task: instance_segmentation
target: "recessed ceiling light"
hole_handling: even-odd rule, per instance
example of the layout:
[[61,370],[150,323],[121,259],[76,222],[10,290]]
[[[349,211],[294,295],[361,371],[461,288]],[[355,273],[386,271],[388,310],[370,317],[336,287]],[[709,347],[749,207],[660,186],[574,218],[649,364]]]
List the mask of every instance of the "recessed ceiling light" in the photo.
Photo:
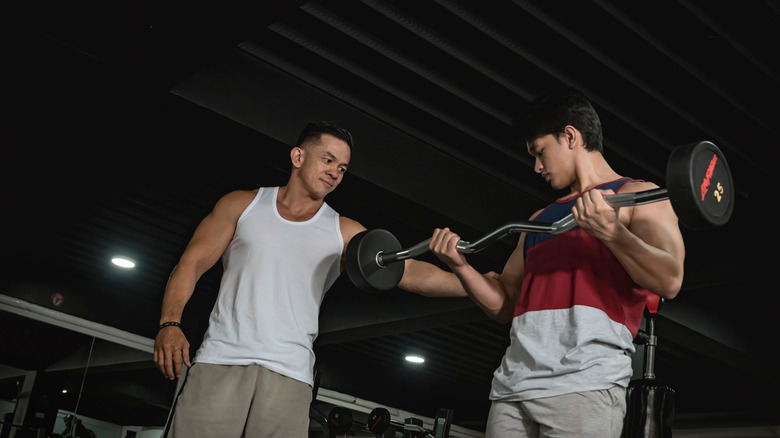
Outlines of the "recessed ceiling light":
[[120,267],[129,269],[135,267],[135,262],[132,260],[128,258],[121,256],[116,256],[111,259],[113,264]]
[[424,363],[425,359],[423,357],[415,355],[406,355],[405,360],[412,363],[419,364]]

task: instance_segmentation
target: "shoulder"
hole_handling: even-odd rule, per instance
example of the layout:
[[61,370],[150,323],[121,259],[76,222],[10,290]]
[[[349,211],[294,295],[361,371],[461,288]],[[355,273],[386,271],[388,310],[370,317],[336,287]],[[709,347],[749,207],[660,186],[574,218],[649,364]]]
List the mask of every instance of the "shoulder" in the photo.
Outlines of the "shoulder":
[[635,193],[648,190],[659,188],[657,184],[647,181],[639,180],[629,180],[628,182],[621,186],[617,192],[620,193]]
[[213,213],[221,215],[226,215],[237,218],[245,210],[258,194],[259,189],[255,189],[253,190],[238,190],[230,192],[222,196],[217,202],[214,208]]
[[367,229],[363,225],[356,221],[344,216],[339,216],[339,224],[342,235],[344,242],[345,247],[354,236],[359,233]]
[[230,205],[235,204],[248,204],[252,202],[257,195],[260,189],[255,189],[253,190],[238,190],[232,191],[224,195],[218,200],[217,204],[226,204]]
[[[635,232],[638,230],[637,225],[644,223],[652,223],[656,224],[668,222],[676,227],[677,222],[677,218],[669,200],[664,200],[661,202],[653,202],[630,207],[621,208],[621,215],[625,214],[628,218],[629,228]],[[621,187],[618,193],[634,193],[657,189],[660,187],[656,184],[651,182],[638,180],[632,180]]]
[[356,221],[344,216],[339,216],[339,224],[343,234],[345,234],[344,238],[348,237],[347,234],[351,237],[360,232],[366,229],[363,225]]

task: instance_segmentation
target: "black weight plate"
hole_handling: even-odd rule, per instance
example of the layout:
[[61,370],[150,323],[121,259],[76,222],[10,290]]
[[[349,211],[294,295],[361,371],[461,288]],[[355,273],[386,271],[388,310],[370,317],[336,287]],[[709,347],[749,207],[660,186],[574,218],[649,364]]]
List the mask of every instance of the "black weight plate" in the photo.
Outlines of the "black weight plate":
[[365,230],[354,236],[348,244],[346,252],[346,270],[350,279],[354,285],[364,292],[371,292],[391,290],[400,282],[404,272],[404,261],[390,263],[386,266],[381,266],[377,263],[376,256],[381,252],[396,252],[402,249],[398,240],[389,231],[381,229]]
[[367,425],[369,431],[377,435],[382,435],[389,427],[391,423],[391,415],[387,409],[378,407],[372,410],[369,415]]
[[735,197],[732,177],[726,159],[720,150],[711,142],[703,141],[676,148],[669,157],[667,168],[667,187],[671,203],[680,221],[686,226],[693,229],[700,229],[713,226],[721,226],[728,222],[733,211]]
[[352,412],[348,409],[336,406],[330,412],[328,416],[328,426],[334,433],[343,434],[349,431],[352,425],[353,420],[352,417]]

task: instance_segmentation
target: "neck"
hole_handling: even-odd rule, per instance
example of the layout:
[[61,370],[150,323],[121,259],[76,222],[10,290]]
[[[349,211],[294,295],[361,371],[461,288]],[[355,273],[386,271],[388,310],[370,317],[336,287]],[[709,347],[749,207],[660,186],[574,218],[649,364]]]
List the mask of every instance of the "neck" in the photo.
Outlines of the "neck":
[[592,151],[583,151],[582,159],[577,161],[576,172],[576,179],[571,186],[571,190],[572,194],[583,193],[601,184],[619,179],[621,176],[610,167],[600,152]]
[[324,203],[324,199],[313,197],[305,191],[295,187],[295,185],[288,183],[288,185],[280,187],[277,194],[276,204],[279,214],[287,220],[298,221],[307,220],[314,216]]

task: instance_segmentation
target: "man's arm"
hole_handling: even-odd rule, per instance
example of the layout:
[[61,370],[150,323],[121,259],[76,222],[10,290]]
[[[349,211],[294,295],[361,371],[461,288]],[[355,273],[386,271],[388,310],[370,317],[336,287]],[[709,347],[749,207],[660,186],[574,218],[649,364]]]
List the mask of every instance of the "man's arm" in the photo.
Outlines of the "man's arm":
[[[163,297],[160,324],[167,322],[181,322],[181,317],[185,306],[194,291],[195,286],[200,277],[217,262],[231,240],[235,231],[238,218],[256,195],[256,191],[236,191],[223,196],[217,203],[212,211],[199,224],[178,263],[173,269],[166,286],[165,292]],[[154,359],[158,368],[166,378],[172,379],[181,375],[181,363],[191,367],[189,355],[189,344],[181,329],[172,326],[162,329],[156,336],[154,348]]]
[[[668,200],[634,207],[614,209],[603,200],[604,193],[594,190],[582,196],[572,211],[578,224],[582,229],[598,238],[611,250],[635,283],[664,298],[671,299],[676,296],[682,286],[685,249],[677,218]],[[658,188],[653,183],[633,183],[623,192],[632,192]]]
[[466,297],[467,295],[459,280],[453,273],[445,271],[438,267],[427,262],[411,259],[407,259],[403,261],[405,264],[403,277],[399,283],[398,287],[406,291],[429,297]]
[[[467,296],[454,274],[447,272],[432,264],[422,261],[411,259],[407,259],[401,262],[405,263],[403,276],[397,287],[407,291],[430,297],[463,297]],[[346,247],[355,235],[367,229],[354,220],[341,216],[340,221],[340,227],[344,243],[344,251],[342,255],[342,271],[345,265]]]
[[525,233],[521,234],[518,244],[506,264],[501,274],[497,275],[493,273],[481,274],[468,263],[464,255],[456,250],[460,236],[446,229],[435,229],[430,246],[431,250],[450,268],[460,284],[463,291],[491,318],[501,323],[510,322],[514,314],[514,308],[516,300],[520,292],[524,274],[524,265],[523,248]]

